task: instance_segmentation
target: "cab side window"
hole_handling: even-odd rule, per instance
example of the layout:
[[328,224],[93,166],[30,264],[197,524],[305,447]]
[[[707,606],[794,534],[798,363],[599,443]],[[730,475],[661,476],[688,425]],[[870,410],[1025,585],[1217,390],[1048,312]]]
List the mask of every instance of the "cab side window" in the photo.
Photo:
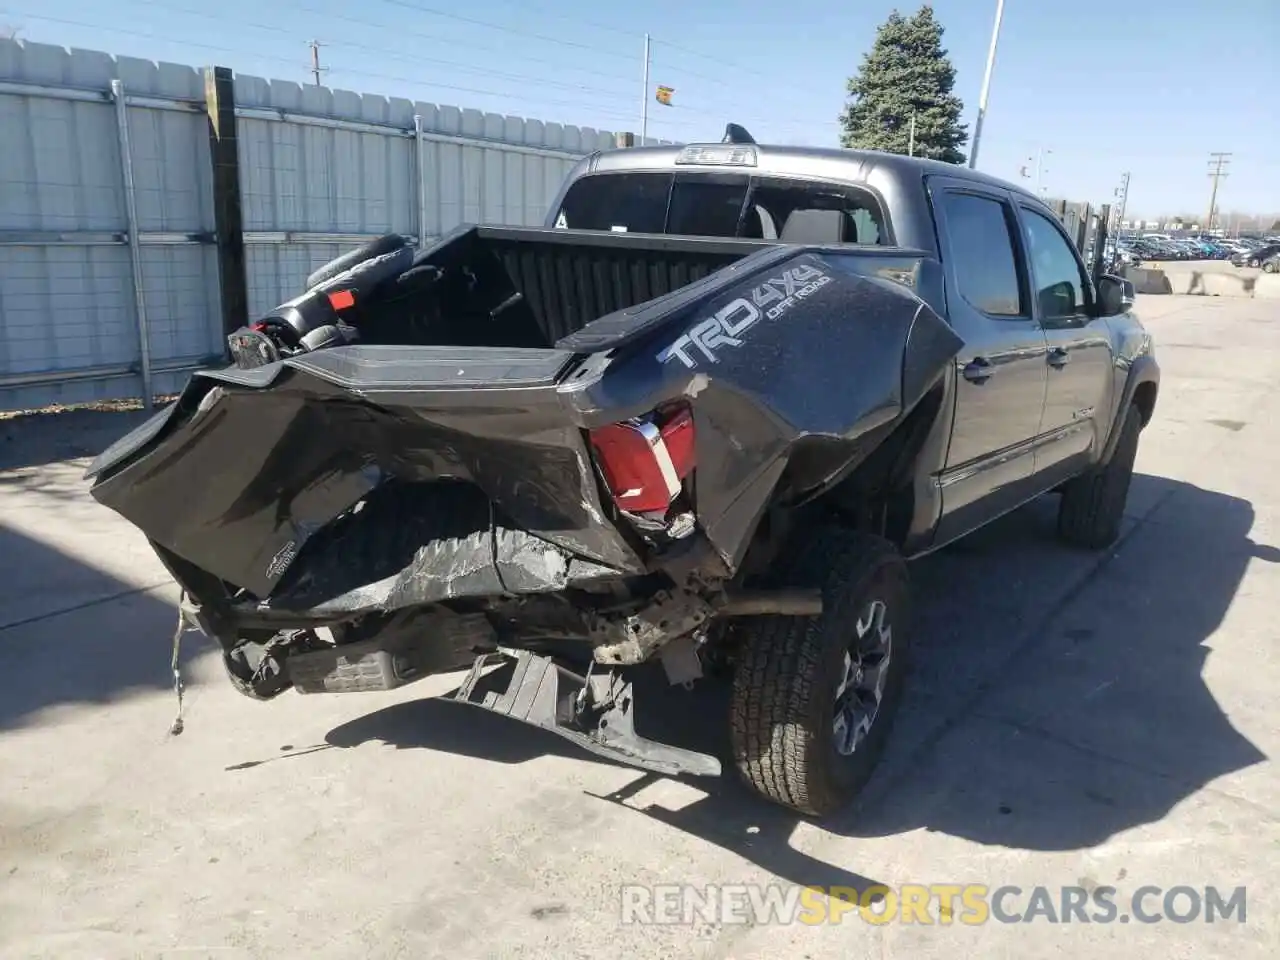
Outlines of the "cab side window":
[[959,294],[972,306],[988,316],[998,318],[1026,318],[1029,312],[1022,302],[1012,234],[1010,228],[1012,211],[1006,204],[996,199],[969,194],[948,192],[943,195],[948,243],[948,257],[953,262]]
[[1061,232],[1047,216],[1026,207],[1021,207],[1025,241],[1032,279],[1032,285],[1042,321],[1075,320],[1089,313],[1089,292],[1082,269],[1073,249]]

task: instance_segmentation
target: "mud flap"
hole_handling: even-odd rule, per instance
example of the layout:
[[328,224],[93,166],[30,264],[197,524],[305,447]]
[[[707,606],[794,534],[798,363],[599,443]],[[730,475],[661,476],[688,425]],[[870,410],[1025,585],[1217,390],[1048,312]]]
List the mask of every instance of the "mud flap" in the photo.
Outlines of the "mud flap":
[[[615,673],[581,676],[550,659],[527,651],[503,649],[499,654],[480,655],[454,696],[457,701],[486,709],[555,733],[589,751],[619,763],[667,775],[720,776],[721,761],[710,755],[649,740],[635,733],[633,686]],[[487,688],[498,671],[486,674],[484,670],[504,659],[514,667],[505,692]]]

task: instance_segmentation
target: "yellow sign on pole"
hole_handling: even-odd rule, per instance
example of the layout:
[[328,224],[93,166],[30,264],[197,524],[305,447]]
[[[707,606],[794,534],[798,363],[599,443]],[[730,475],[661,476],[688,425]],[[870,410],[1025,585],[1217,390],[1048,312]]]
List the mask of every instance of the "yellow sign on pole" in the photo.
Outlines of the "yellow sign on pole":
[[672,97],[675,91],[673,87],[659,85],[656,90],[655,99],[660,103],[668,106],[672,106]]

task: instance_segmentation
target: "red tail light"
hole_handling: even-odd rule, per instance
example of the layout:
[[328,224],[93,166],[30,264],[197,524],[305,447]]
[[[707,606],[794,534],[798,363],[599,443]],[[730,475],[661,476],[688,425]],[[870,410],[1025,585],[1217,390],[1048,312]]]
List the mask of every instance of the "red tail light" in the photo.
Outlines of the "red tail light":
[[619,508],[634,513],[664,512],[682,489],[682,482],[694,468],[694,421],[688,408],[682,408],[665,418],[631,420],[591,430],[590,436],[608,485]]

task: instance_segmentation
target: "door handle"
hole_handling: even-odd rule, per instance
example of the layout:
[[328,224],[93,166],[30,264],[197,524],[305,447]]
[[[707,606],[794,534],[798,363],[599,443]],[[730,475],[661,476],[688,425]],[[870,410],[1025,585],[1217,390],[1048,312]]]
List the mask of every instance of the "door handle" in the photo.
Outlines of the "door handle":
[[965,379],[976,384],[984,384],[996,371],[997,367],[984,357],[976,357],[964,366],[962,373]]
[[1060,347],[1056,347],[1049,350],[1047,357],[1047,361],[1050,366],[1059,369],[1063,368],[1070,360],[1070,353],[1066,350]]

